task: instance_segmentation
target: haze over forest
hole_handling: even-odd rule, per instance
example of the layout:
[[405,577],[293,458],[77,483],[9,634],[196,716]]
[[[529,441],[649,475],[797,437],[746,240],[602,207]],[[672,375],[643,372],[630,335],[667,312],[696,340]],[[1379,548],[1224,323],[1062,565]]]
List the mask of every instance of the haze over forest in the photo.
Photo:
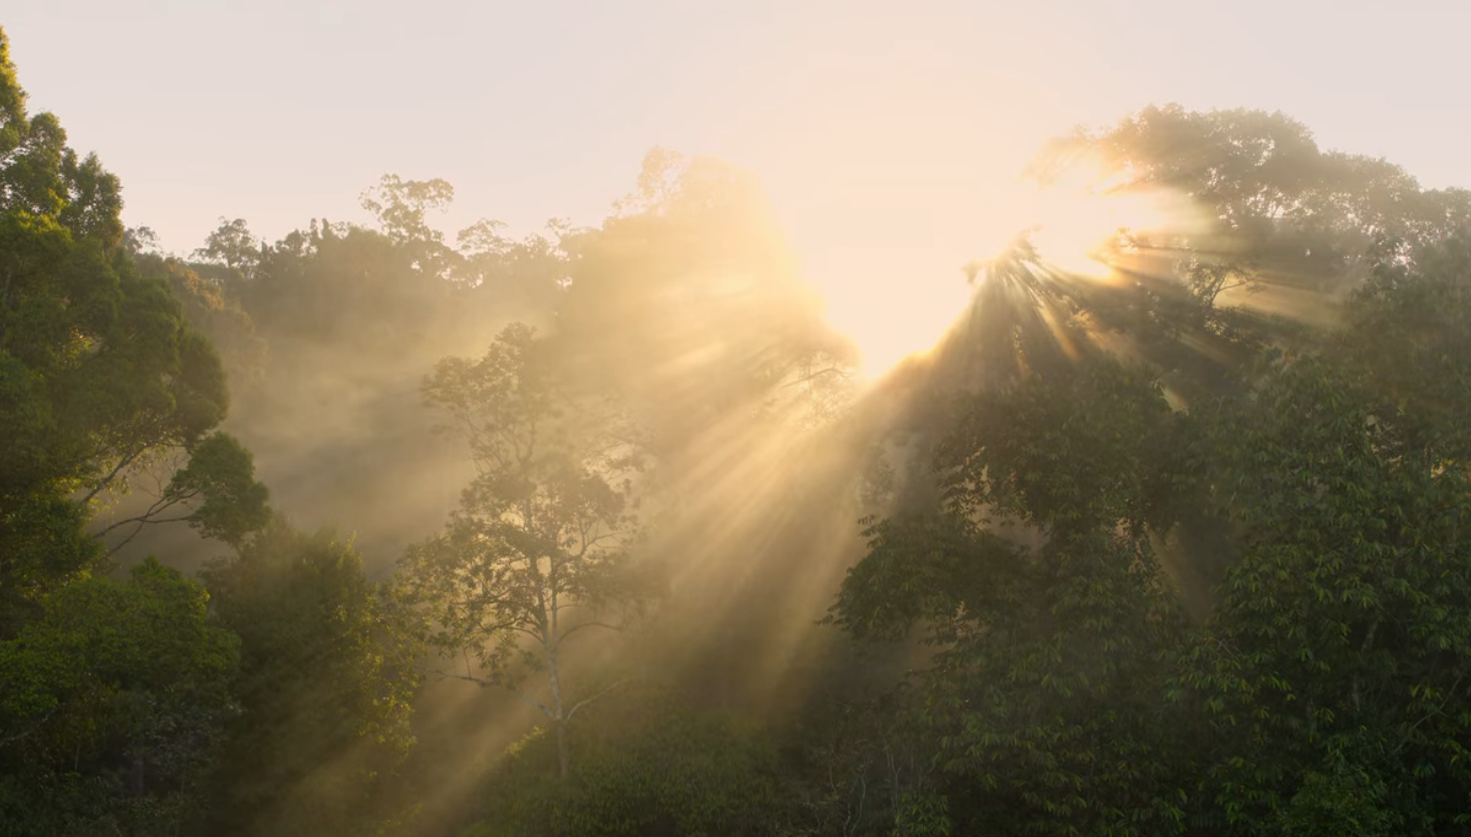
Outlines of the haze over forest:
[[[303,42],[241,75],[246,36],[271,14],[144,51],[172,26],[213,25],[212,7],[179,18],[98,14],[68,41],[35,9],[0,20],[0,835],[1471,835],[1471,193],[1459,150],[1471,124],[1440,76],[1445,52],[1386,45],[1402,64],[1364,89],[1396,91],[1396,120],[1319,104],[1324,86],[1279,74],[1281,96],[1315,112],[1194,105],[1225,90],[1261,90],[1285,67],[1323,48],[1245,54],[1235,80],[1164,59],[1249,31],[1256,51],[1308,32],[1368,36],[1338,11],[1148,22],[1159,62],[1114,42],[1123,23],[1000,12],[959,25],[965,12],[934,3],[904,14],[816,5],[697,18],[685,7],[501,20],[481,53],[574,73],[588,66],[587,88],[495,77],[458,48],[483,13],[429,6],[417,18],[313,8],[293,35]],[[486,134],[482,98],[500,90],[496,149],[480,173],[468,148]],[[1405,7],[1379,34],[1407,28],[1436,42],[1455,28]],[[85,45],[134,46],[81,86]],[[972,61],[984,62],[975,102],[952,111]],[[30,66],[79,111],[27,93]],[[1103,80],[1083,78],[1079,50],[1107,49]],[[668,79],[662,103],[619,86]]]

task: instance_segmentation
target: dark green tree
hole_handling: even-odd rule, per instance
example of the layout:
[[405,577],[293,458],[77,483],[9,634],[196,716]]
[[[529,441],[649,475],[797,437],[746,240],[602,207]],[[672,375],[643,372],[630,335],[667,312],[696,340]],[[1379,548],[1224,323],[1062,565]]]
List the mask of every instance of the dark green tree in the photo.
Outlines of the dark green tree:
[[365,577],[359,555],[327,531],[307,537],[278,519],[230,558],[213,563],[204,573],[218,622],[240,636],[241,662],[237,694],[241,712],[231,723],[212,782],[211,806],[203,826],[207,833],[225,835],[301,835],[367,833],[394,823],[409,813],[396,809],[391,784],[413,738],[409,722],[417,679],[414,668],[417,652],[394,608]]
[[118,183],[90,157],[78,162],[55,118],[47,114],[29,118],[0,34],[0,424],[8,430],[0,452],[0,635],[13,630],[26,604],[88,569],[96,554],[77,530],[106,502],[128,492],[145,466],[154,465],[158,503],[139,512],[125,507],[119,516],[138,527],[165,519],[184,519],[213,536],[236,537],[264,520],[265,490],[254,482],[249,454],[216,429],[226,413],[228,396],[219,360],[206,338],[189,327],[165,279],[142,275],[123,246]]
[[1004,833],[1107,834],[1171,833],[1185,816],[1170,735],[1158,708],[1171,670],[1163,653],[1181,647],[1185,625],[1156,558],[1151,534],[1158,522],[1159,448],[1173,434],[1171,412],[1149,374],[1105,359],[1048,380],[1032,376],[1009,388],[962,402],[962,417],[937,452],[945,499],[941,509],[879,521],[868,530],[869,552],[849,574],[833,612],[835,621],[859,638],[902,639],[917,622],[935,655],[918,677],[927,697],[919,708],[918,732],[927,742],[956,834],[986,826]]
[[1279,363],[1251,396],[1198,411],[1191,475],[1202,502],[1228,521],[1239,555],[1219,591],[1217,609],[1187,658],[1180,684],[1201,706],[1217,736],[1209,785],[1219,824],[1256,834],[1264,823],[1292,834],[1327,834],[1343,827],[1362,834],[1449,833],[1464,828],[1471,787],[1465,748],[1470,737],[1471,631],[1462,615],[1471,599],[1471,556],[1463,529],[1471,490],[1463,460],[1469,439],[1458,416],[1471,406],[1462,324],[1471,313],[1465,239],[1458,237],[1415,255],[1420,268],[1384,265],[1353,303],[1348,326],[1316,354]]
[[171,835],[199,816],[200,787],[234,707],[230,687],[240,649],[236,637],[207,617],[205,591],[198,585],[150,559],[133,569],[127,584],[95,577],[71,583],[45,597],[40,613],[12,638],[0,642],[0,834],[30,837],[108,834]]

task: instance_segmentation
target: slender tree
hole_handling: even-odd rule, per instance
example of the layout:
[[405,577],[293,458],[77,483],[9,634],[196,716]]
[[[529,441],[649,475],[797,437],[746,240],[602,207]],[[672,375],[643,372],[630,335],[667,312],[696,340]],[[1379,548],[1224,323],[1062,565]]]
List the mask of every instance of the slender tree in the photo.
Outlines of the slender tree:
[[[478,475],[468,486],[444,533],[411,549],[401,565],[401,583],[409,600],[422,605],[432,644],[464,668],[440,673],[482,684],[506,687],[536,706],[550,721],[557,735],[560,773],[569,771],[566,727],[579,710],[603,693],[598,692],[574,702],[568,690],[564,652],[567,640],[590,629],[616,629],[606,611],[639,599],[628,568],[628,547],[636,525],[629,504],[635,458],[610,430],[609,413],[580,403],[563,390],[541,356],[531,329],[518,324],[504,330],[481,359],[446,358],[424,385],[427,399],[451,417],[450,428],[466,437]],[[545,671],[546,700],[524,682],[529,671]]]

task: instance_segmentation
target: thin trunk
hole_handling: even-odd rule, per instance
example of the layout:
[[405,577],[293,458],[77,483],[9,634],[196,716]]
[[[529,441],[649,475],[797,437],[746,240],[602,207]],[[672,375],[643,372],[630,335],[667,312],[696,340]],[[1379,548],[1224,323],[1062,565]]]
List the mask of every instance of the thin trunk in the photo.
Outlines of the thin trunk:
[[570,769],[566,738],[566,720],[561,691],[559,663],[554,644],[549,651],[548,659],[552,697],[553,721],[556,733],[560,776],[564,779],[569,775]]
[[560,776],[564,781],[568,777],[570,770],[566,739],[566,729],[567,715],[564,709],[560,679],[559,648],[562,636],[559,624],[560,603],[558,599],[559,569],[556,554],[549,556],[547,579],[549,606],[547,610],[550,624],[550,641],[547,647],[556,730]]

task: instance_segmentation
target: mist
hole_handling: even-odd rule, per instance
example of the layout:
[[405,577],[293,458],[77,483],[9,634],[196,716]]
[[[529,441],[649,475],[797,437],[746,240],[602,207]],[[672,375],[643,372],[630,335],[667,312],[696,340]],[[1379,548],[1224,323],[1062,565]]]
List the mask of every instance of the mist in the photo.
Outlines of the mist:
[[[1019,37],[1042,24],[1018,12],[977,17],[925,4],[906,15],[865,8],[827,28],[813,9],[718,16],[734,31],[786,32],[739,84],[692,53],[734,43],[680,9],[619,42],[632,14],[600,11],[555,40],[559,55],[607,26],[609,79],[689,74],[711,92],[656,140],[627,127],[663,110],[636,94],[567,93],[565,116],[504,90],[495,156],[466,151],[484,135],[460,29],[427,10],[385,41],[423,58],[422,38],[443,35],[434,66],[359,78],[423,111],[417,121],[388,106],[359,142],[322,121],[335,109],[360,129],[357,87],[316,84],[313,114],[261,142],[250,120],[219,144],[214,187],[118,138],[116,170],[96,109],[66,90],[34,10],[0,36],[0,790],[0,835],[490,835],[1455,834],[1471,804],[1471,547],[1462,522],[1471,511],[1471,197],[1433,156],[1387,160],[1385,136],[1281,83],[1303,118],[1261,106],[1267,82],[1246,67],[1230,85],[1186,62],[1182,95],[1122,54],[1104,73],[1129,95],[1061,76],[1118,22],[1051,26],[1065,51]],[[79,112],[75,135],[22,88],[33,55],[44,89]],[[938,29],[984,22],[996,54],[972,60]],[[359,67],[361,49],[314,21],[311,51]],[[212,97],[190,130],[222,132]],[[966,67],[988,80],[961,108]],[[144,62],[134,71],[156,90],[176,90]],[[382,35],[382,14],[370,10],[355,26]],[[256,93],[230,71],[220,89]],[[1161,55],[1180,49],[1152,27]]]

